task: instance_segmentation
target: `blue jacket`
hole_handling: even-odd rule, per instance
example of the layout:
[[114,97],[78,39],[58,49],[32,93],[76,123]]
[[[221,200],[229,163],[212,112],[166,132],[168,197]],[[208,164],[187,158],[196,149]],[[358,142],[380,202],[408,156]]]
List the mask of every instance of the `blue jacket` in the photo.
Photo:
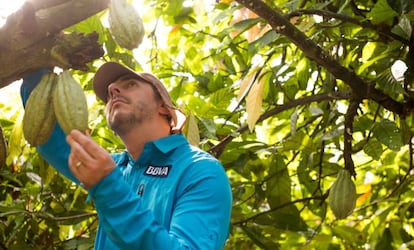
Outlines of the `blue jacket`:
[[[95,243],[95,249],[121,250],[134,249],[157,249],[161,250],[180,249],[222,249],[229,234],[232,198],[230,185],[222,165],[213,157],[207,153],[190,145],[182,134],[175,134],[147,143],[141,155],[137,161],[133,160],[127,151],[111,155],[118,166],[107,176],[89,190],[89,196],[94,202],[99,219],[99,226]],[[39,153],[54,167],[61,173],[74,182],[79,183],[68,168],[69,145],[66,143],[64,134],[58,124],[48,141],[43,145],[37,147]],[[29,94],[40,79],[43,72],[41,71],[24,78],[21,93],[24,104]]]

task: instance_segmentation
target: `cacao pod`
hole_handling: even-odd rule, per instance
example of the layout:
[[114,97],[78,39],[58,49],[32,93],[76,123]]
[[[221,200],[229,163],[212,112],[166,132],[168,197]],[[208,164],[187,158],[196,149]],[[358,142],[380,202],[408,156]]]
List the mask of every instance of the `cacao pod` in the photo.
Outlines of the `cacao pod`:
[[66,135],[72,130],[75,129],[85,133],[88,128],[88,110],[86,97],[81,86],[72,76],[69,71],[65,70],[58,77],[57,83],[53,93],[53,106],[57,121]]
[[111,0],[108,7],[109,13],[109,30],[116,43],[122,47],[131,50],[139,46],[143,40],[145,33],[143,22],[139,14],[132,5],[125,0]]
[[341,169],[338,173],[337,178],[331,187],[329,193],[329,203],[332,210],[337,219],[343,219],[350,215],[353,211],[355,207],[357,197],[355,184],[351,178],[351,175],[349,171],[345,169]]
[[23,118],[23,133],[26,140],[31,146],[37,146],[45,143],[50,136],[56,123],[56,118],[53,109],[53,91],[56,85],[57,75],[52,72],[43,75],[39,83],[33,90],[26,102],[25,112]]
[[2,128],[0,125],[0,169],[6,166],[7,150],[7,145]]

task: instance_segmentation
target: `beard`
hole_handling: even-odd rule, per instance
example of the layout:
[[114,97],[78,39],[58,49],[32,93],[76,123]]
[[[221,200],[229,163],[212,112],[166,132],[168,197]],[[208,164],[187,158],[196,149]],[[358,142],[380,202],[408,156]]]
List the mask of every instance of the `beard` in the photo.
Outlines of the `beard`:
[[109,111],[106,116],[107,121],[110,127],[114,132],[120,136],[129,132],[133,127],[137,127],[150,119],[157,111],[146,105],[136,103],[131,110],[130,107],[126,110],[121,107],[117,107],[114,109]]
[[115,115],[107,118],[107,121],[110,127],[116,134],[120,135],[124,134],[131,129],[134,125],[141,124],[143,119],[134,114],[133,112],[128,112],[130,113]]

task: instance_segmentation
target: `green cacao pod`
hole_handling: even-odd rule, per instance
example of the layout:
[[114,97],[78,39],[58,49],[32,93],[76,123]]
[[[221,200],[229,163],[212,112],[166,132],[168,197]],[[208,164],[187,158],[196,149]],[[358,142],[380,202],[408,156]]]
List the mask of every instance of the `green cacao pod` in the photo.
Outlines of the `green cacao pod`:
[[82,132],[86,132],[88,128],[88,110],[86,97],[81,86],[72,76],[69,71],[64,71],[59,75],[56,86],[53,93],[53,106],[57,121],[66,135],[72,130],[76,129]]
[[143,23],[141,18],[139,14],[133,6],[125,0],[111,0],[108,7],[109,13],[109,30],[117,44],[124,48],[131,50],[138,47],[142,43],[145,32]]
[[38,85],[34,88],[26,102],[25,112],[23,118],[23,133],[26,140],[31,146],[37,146],[45,143],[50,136],[56,123],[56,118],[53,109],[53,92],[56,85],[57,77],[55,73],[50,72],[43,75]]
[[6,166],[7,150],[7,145],[2,128],[0,125],[0,169]]
[[329,203],[332,210],[337,219],[343,219],[349,216],[353,211],[355,207],[357,198],[356,189],[355,185],[352,179],[349,171],[345,169],[341,169],[338,173],[337,178],[331,187],[329,193]]

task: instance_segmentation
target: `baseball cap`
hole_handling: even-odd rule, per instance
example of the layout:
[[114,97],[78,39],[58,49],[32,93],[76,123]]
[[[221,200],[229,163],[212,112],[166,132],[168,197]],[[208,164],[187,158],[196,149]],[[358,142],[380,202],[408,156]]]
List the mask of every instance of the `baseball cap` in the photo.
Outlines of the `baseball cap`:
[[96,95],[105,103],[107,102],[108,94],[108,86],[113,82],[123,75],[130,74],[135,75],[139,79],[145,82],[153,85],[160,95],[162,100],[166,106],[169,111],[171,118],[171,133],[177,133],[181,132],[186,120],[185,114],[175,107],[167,90],[164,85],[157,77],[150,73],[144,72],[136,72],[131,69],[120,64],[115,62],[107,62],[100,67],[95,74],[93,81],[93,88]]

